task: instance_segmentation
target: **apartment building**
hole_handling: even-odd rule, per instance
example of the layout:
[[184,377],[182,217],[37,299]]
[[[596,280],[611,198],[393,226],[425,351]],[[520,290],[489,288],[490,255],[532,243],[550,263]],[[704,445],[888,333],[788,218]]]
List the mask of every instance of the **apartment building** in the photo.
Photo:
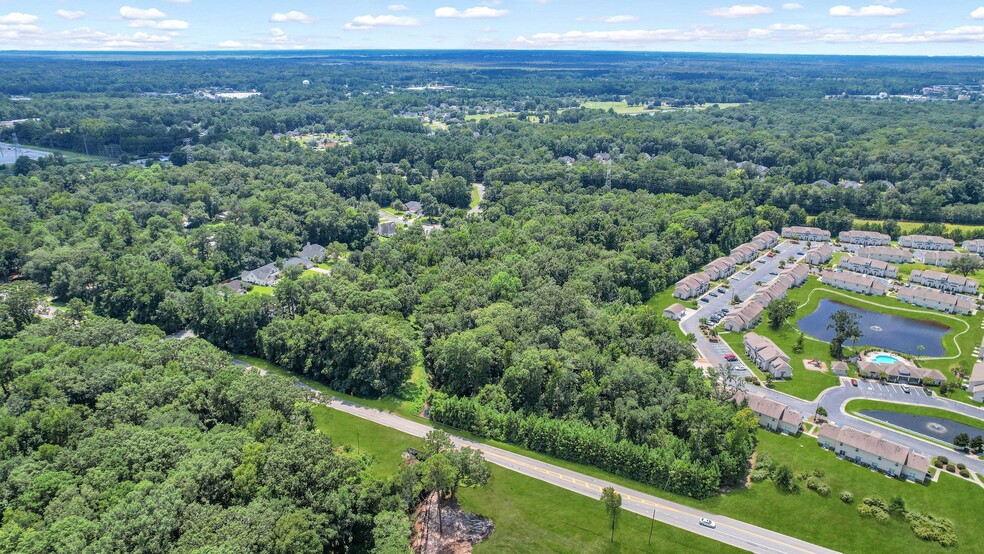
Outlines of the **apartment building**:
[[966,277],[933,270],[915,270],[911,272],[910,279],[911,282],[917,284],[951,293],[959,293],[977,295],[979,284],[976,280]]
[[678,282],[675,286],[673,296],[679,299],[687,299],[699,296],[706,292],[709,288],[711,280],[710,276],[703,272],[689,275]]
[[818,444],[824,448],[832,450],[838,455],[859,464],[879,471],[893,477],[900,477],[922,483],[929,474],[930,460],[928,456],[912,451],[910,448],[883,438],[879,432],[866,433],[848,426],[838,427],[831,423],[825,423],[818,433]]
[[883,261],[857,256],[845,256],[839,261],[838,266],[842,269],[853,272],[878,277],[892,279],[896,278],[898,274],[898,267]]
[[965,296],[946,293],[938,290],[917,286],[910,286],[899,289],[896,297],[901,301],[917,306],[953,314],[972,315],[977,308],[976,302]]
[[830,286],[844,290],[861,294],[877,296],[884,295],[887,288],[884,282],[872,277],[849,272],[838,272],[826,270],[821,274],[821,282]]
[[889,235],[877,232],[869,231],[849,230],[851,231],[841,231],[838,235],[838,240],[843,243],[865,246],[886,246],[890,245],[891,239]]
[[912,262],[913,257],[912,252],[908,250],[895,247],[885,246],[877,246],[873,247],[862,247],[857,250],[856,255],[862,257],[895,264]]
[[824,242],[829,241],[831,236],[829,231],[813,227],[795,226],[783,227],[781,235],[785,238],[803,241],[818,242]]
[[955,242],[953,240],[937,236],[923,235],[908,235],[899,237],[898,243],[900,247],[922,250],[931,250],[936,251],[953,250],[955,246]]
[[763,371],[770,373],[775,378],[784,379],[792,376],[792,369],[789,356],[776,346],[774,342],[753,332],[749,332],[744,336],[743,341],[746,353],[753,363]]

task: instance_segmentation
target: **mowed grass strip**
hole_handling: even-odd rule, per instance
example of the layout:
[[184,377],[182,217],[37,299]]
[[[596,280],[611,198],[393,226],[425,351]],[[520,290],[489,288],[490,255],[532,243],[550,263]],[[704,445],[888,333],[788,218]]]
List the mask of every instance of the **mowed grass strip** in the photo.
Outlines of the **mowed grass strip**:
[[971,417],[960,413],[938,408],[866,399],[855,399],[848,402],[845,408],[849,413],[861,415],[860,412],[864,410],[880,410],[906,414],[942,418],[947,419],[970,426],[979,430],[984,434],[984,420]]
[[[458,497],[463,509],[489,517],[494,521],[495,529],[490,539],[476,546],[477,553],[553,552],[562,553],[575,552],[604,553],[627,552],[691,552],[736,553],[740,550],[662,523],[628,512],[623,512],[616,527],[615,542],[611,544],[607,516],[601,501],[580,495],[490,464],[493,476],[489,485],[483,488],[459,490]],[[313,411],[317,427],[337,444],[371,455],[373,461],[370,471],[382,477],[395,473],[406,448],[420,448],[422,440],[357,417],[321,406],[314,406]],[[647,543],[652,525],[652,544]]]

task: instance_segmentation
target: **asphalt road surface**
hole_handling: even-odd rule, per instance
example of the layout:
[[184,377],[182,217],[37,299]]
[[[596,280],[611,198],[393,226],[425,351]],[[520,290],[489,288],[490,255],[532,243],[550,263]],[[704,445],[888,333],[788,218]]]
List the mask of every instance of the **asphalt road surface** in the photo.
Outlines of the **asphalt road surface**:
[[[612,487],[622,495],[622,509],[647,517],[654,517],[658,521],[750,552],[776,554],[830,553],[835,552],[798,539],[733,519],[701,511],[602,480],[491,446],[451,435],[456,445],[477,449],[482,452],[488,462],[582,495],[597,499],[604,487]],[[417,437],[423,437],[434,428],[390,413],[333,399],[321,402],[329,407]],[[715,530],[700,526],[698,522],[703,516],[716,522]]]

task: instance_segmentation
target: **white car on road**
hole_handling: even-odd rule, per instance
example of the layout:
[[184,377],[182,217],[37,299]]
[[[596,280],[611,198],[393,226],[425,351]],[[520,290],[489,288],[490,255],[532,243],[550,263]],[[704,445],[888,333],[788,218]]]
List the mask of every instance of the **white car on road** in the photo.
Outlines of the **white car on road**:
[[708,518],[701,518],[698,523],[702,526],[714,529],[716,526],[715,522]]

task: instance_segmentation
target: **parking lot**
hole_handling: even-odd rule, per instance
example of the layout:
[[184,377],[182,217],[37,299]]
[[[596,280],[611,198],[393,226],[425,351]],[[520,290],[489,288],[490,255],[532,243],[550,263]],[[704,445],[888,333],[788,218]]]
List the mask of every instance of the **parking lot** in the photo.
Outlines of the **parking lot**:
[[858,386],[857,387],[866,397],[887,399],[892,398],[899,400],[903,400],[910,397],[919,397],[932,396],[926,393],[926,389],[919,385],[907,385],[910,392],[906,393],[903,389],[903,384],[883,382],[872,380],[857,379]]

